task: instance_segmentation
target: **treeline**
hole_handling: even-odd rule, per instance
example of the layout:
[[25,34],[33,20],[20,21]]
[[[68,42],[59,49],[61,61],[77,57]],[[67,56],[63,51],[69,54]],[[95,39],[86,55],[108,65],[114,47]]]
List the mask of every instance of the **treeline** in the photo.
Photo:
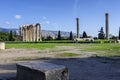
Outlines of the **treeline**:
[[13,33],[13,31],[8,32],[10,33],[4,32],[0,32],[0,41],[18,41],[19,39],[17,38],[19,38],[17,34]]
[[[102,26],[98,34],[98,39],[106,39],[105,34]],[[111,36],[110,39],[120,39],[120,26],[119,29],[119,35],[117,36]]]
[[46,37],[42,37],[42,40],[73,40],[74,38],[74,34],[73,36],[72,30],[69,34],[69,36],[65,36],[61,35],[61,31],[59,29],[58,34],[57,36],[50,36],[50,35]]

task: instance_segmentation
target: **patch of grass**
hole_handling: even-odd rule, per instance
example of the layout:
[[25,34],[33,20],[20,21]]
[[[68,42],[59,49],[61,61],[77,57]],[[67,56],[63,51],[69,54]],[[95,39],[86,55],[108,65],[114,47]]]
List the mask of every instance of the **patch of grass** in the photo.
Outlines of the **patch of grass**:
[[67,51],[67,49],[51,49],[50,52],[58,52],[63,51]]
[[81,55],[81,54],[69,53],[64,53],[62,54],[57,54],[56,57],[76,57]]
[[[58,51],[51,48],[55,48],[57,46],[67,46],[65,47],[69,46],[73,46],[77,48],[78,49],[80,49],[80,51],[87,52],[85,51],[90,52],[92,52],[101,53],[96,55],[99,56],[111,57],[120,56],[120,44],[118,43],[110,43],[104,44],[106,43],[98,44],[81,44],[77,43],[79,44],[69,43],[6,43],[6,48],[18,48],[31,49],[35,49],[44,50],[49,48],[50,50],[50,51],[54,52]],[[64,49],[61,49],[61,51],[64,51]],[[69,56],[68,54],[67,56]]]
[[107,44],[90,44],[87,46],[85,48],[85,45],[83,49],[82,47],[82,51],[96,52],[101,54],[97,54],[97,56],[101,56],[104,57],[102,56],[107,57],[113,57],[120,56],[120,44],[116,44],[111,43]]
[[65,43],[67,44],[63,43],[6,43],[6,48],[18,48],[31,49],[38,49],[43,50],[48,48],[52,49],[50,48],[55,48],[57,46],[76,46],[76,44],[70,43]]
[[[37,56],[30,56],[32,57],[28,56],[30,57],[21,57],[13,59],[15,61],[20,61],[33,60],[38,60],[43,58],[43,57]],[[44,58],[45,58],[46,57],[44,57]]]
[[29,60],[35,59],[35,57],[21,57],[13,59],[16,61],[20,61]]
[[52,44],[38,44],[30,43],[32,44],[28,43],[22,43],[20,44],[6,44],[6,48],[18,48],[31,49],[38,49],[43,50],[47,48],[54,48],[56,46]]
[[116,50],[108,50],[104,52],[96,55],[99,55],[97,56],[106,57],[120,57],[120,50],[114,51]]

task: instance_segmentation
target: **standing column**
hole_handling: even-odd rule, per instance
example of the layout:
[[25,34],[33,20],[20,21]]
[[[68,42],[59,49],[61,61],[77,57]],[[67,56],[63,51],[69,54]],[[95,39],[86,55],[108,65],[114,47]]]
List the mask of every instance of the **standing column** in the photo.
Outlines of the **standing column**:
[[26,27],[24,25],[22,28],[22,40],[25,41],[26,41]]
[[30,37],[29,30],[29,26],[27,26],[27,40],[28,42]]
[[30,41],[32,41],[32,26],[30,26]]
[[28,28],[28,41],[30,41],[30,30]]
[[35,27],[36,26],[32,25],[33,26],[32,31],[33,35],[32,33],[33,37],[33,41],[35,41]]
[[28,26],[28,41],[30,41],[30,26]]
[[41,25],[39,23],[39,38],[41,42],[42,40],[42,34]]
[[31,25],[30,28],[30,41],[32,41],[32,36]]
[[22,31],[22,40],[25,41],[25,30],[23,26]]
[[26,40],[25,39],[25,30],[23,26],[22,28],[22,41]]
[[35,31],[36,37],[35,35],[36,38],[35,40],[37,43],[38,39],[38,27],[36,23],[35,27]]
[[80,35],[79,28],[79,18],[76,18],[77,24],[77,38],[80,38],[79,33]]
[[106,39],[109,39],[109,14],[107,13],[105,14],[106,18]]
[[29,25],[29,41],[31,41],[31,30]]
[[28,39],[28,33],[27,26],[25,26],[25,41],[28,41],[27,37]]

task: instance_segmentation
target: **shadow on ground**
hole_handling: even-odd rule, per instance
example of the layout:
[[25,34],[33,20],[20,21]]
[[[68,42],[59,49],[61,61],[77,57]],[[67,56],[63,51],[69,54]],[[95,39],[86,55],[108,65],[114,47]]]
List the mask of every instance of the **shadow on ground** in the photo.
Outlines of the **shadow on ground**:
[[16,72],[16,64],[0,64],[0,80],[15,80]]
[[[33,61],[43,61],[53,63],[60,65],[64,65],[64,66],[68,67],[70,75],[69,78],[70,76],[70,80],[120,80],[120,59],[113,59],[102,57],[99,57],[95,58],[61,58],[51,59],[53,58],[37,59]],[[0,80],[15,80],[15,78],[12,77],[15,76],[15,73],[11,73],[1,74],[0,72]],[[16,70],[15,64],[9,64],[7,65],[1,65],[0,70]],[[6,75],[6,77],[2,77],[1,75]],[[12,76],[11,76],[12,78],[7,78],[11,75],[14,75]],[[8,74],[8,77],[7,76]]]

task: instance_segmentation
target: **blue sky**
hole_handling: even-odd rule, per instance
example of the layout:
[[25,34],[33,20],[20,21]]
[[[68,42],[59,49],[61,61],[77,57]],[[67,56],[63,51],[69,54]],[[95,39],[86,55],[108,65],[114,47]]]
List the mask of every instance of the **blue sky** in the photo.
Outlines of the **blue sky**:
[[58,30],[71,32],[70,31],[76,32],[76,17],[79,17],[80,19],[80,34],[84,33],[82,32],[85,31],[86,31],[88,35],[93,36],[97,36],[98,32],[102,26],[103,27],[105,31],[105,13],[109,13],[109,26],[110,34],[116,35],[116,36],[118,35],[118,31],[120,24],[120,0],[0,0],[0,27],[7,28],[19,28],[20,25],[31,24],[41,23],[43,31],[44,30]]

